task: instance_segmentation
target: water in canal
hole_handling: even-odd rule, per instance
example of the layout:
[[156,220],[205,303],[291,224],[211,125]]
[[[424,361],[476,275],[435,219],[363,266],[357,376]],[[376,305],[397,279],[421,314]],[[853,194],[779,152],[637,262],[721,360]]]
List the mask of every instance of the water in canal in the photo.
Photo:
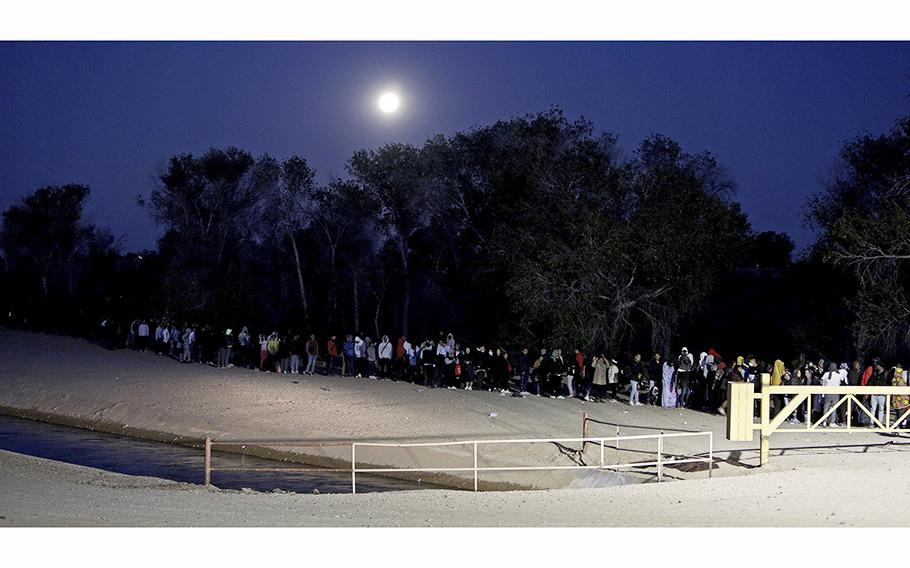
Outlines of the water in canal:
[[[158,442],[11,417],[0,415],[0,449],[129,475],[157,477],[181,482],[201,484],[204,477],[202,450]],[[310,493],[317,489],[321,493],[348,493],[352,490],[350,473],[326,471],[324,472],[212,472],[212,484],[223,489],[237,489],[248,488],[259,491],[271,491],[278,489],[291,492]],[[358,473],[357,478],[357,493],[427,488],[428,484]],[[222,452],[213,452],[213,464],[217,467],[251,466],[266,467],[294,467],[289,463]]]

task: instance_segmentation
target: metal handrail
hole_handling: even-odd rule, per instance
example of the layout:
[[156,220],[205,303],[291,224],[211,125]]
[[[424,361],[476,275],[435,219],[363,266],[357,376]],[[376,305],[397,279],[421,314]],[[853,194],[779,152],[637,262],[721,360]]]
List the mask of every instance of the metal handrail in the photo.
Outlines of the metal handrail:
[[[533,471],[590,469],[611,470],[625,468],[658,466],[658,483],[663,479],[663,466],[669,464],[700,463],[708,463],[708,477],[712,477],[713,459],[713,432],[707,432],[693,432],[649,434],[644,435],[583,438],[487,440],[476,440],[452,442],[422,443],[380,443],[358,442],[352,443],[352,493],[356,493],[356,473],[429,472],[473,472],[474,491],[478,491],[478,481],[479,471]],[[564,442],[600,443],[601,464],[585,466],[581,465],[567,466],[524,466],[478,467],[478,445],[526,443],[562,443]],[[408,468],[356,468],[356,447],[418,447],[451,446],[456,445],[472,445],[474,467]],[[656,438],[658,445],[656,461],[634,462],[624,464],[606,465],[604,459],[604,444],[609,441],[614,442],[640,440]],[[709,440],[708,456],[703,458],[679,459],[667,460],[663,459],[663,442],[665,438],[693,437],[691,436],[707,436]]]
[[[352,493],[356,494],[356,473],[437,472],[473,472],[474,491],[478,490],[479,473],[486,471],[547,471],[591,469],[610,470],[640,467],[657,467],[659,483],[663,478],[663,467],[667,465],[693,463],[708,463],[708,477],[712,477],[713,459],[713,432],[682,432],[589,438],[541,438],[404,443],[372,442],[351,442],[351,468],[320,469],[288,467],[275,468],[251,466],[213,467],[211,461],[211,450],[214,445],[252,445],[244,441],[213,441],[209,435],[204,440],[205,462],[205,486],[211,485],[211,471],[261,471],[265,472],[294,471],[298,472],[319,471],[350,472],[352,479]],[[595,443],[600,445],[600,465],[544,466],[494,466],[479,467],[478,462],[478,446],[527,443],[566,443],[570,442]],[[473,467],[391,468],[358,468],[356,464],[357,447],[404,448],[461,446],[472,445]],[[615,442],[618,450],[620,441],[646,440],[657,439],[657,458],[653,461],[643,461],[606,465],[604,450],[606,442]],[[688,437],[708,436],[708,456],[682,459],[664,459],[664,439]],[[257,440],[256,444],[266,446],[347,446],[348,443],[333,442],[328,444],[304,441],[283,440],[274,442]]]

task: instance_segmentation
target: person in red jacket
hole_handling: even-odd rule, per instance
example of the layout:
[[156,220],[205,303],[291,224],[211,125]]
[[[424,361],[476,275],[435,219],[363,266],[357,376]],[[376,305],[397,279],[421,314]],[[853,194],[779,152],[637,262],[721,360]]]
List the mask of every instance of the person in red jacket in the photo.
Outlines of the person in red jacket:
[[406,342],[407,337],[403,335],[398,338],[395,353],[395,357],[396,375],[398,380],[403,380],[405,371],[408,363],[406,359],[406,351],[404,346]]
[[326,344],[327,364],[327,370],[326,374],[330,376],[333,372],[335,363],[338,357],[338,351],[334,335],[328,339]]

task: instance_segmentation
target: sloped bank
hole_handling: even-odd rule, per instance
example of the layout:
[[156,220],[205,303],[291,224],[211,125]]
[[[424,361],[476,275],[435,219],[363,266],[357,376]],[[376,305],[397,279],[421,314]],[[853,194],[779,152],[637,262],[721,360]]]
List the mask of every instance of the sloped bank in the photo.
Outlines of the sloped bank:
[[[127,437],[182,446],[199,450],[199,460],[203,460],[204,440],[168,432],[144,429],[103,420],[94,420],[37,410],[0,406],[0,415]],[[315,451],[289,450],[263,443],[223,443],[214,445],[217,451],[266,459],[278,462],[334,470],[350,470],[350,445],[342,446],[314,447]],[[600,472],[599,476],[607,478],[597,480],[593,471],[568,471],[537,473],[537,479],[523,483],[514,481],[482,479],[497,473],[482,472],[477,487],[482,491],[501,491],[564,488],[569,486],[588,487],[634,483],[645,480],[649,476],[621,475],[610,472]],[[456,489],[474,490],[472,472],[419,472],[401,471],[369,474],[411,481],[418,481],[431,485]],[[430,458],[419,460],[358,461],[358,469],[425,468],[464,467],[452,463],[451,458],[460,459],[466,457],[428,448]],[[488,461],[487,466],[506,466],[504,462]],[[213,484],[217,486],[217,470]],[[497,474],[504,478],[509,474]]]
[[[6,414],[129,436],[199,447],[206,435],[218,440],[297,440],[335,442],[437,442],[441,441],[580,437],[582,410],[598,410],[598,416],[623,423],[624,433],[637,434],[677,429],[678,421],[693,420],[688,430],[703,430],[709,417],[690,412],[684,413],[606,404],[588,405],[576,400],[518,399],[493,393],[425,389],[417,385],[333,376],[295,376],[181,363],[149,353],[105,350],[78,339],[0,329],[0,404]],[[358,468],[445,467],[472,467],[471,447],[458,448],[358,450]],[[572,449],[549,444],[484,445],[479,466],[574,466],[579,459]],[[481,473],[480,488],[557,487],[628,482],[627,477],[566,470],[561,472]],[[261,443],[225,450],[331,468],[350,468],[350,446],[315,448],[276,448]],[[473,488],[473,472],[394,472],[452,486]],[[697,453],[708,448],[691,446],[678,447],[678,452]],[[622,448],[629,458],[642,459],[631,448]],[[592,431],[591,436],[615,434],[611,429]],[[587,463],[596,458],[588,448]],[[619,457],[606,463],[632,460]]]

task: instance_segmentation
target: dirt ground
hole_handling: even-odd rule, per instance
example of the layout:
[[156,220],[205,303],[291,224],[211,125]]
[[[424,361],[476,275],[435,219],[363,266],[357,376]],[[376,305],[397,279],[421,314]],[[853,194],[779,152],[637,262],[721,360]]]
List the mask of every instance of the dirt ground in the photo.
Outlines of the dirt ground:
[[[906,477],[907,438],[865,433],[780,433],[772,438],[771,464],[758,469],[758,441],[733,443],[724,440],[724,417],[700,412],[532,397],[514,398],[493,393],[427,389],[410,384],[352,378],[293,376],[181,363],[149,353],[104,350],[83,340],[0,329],[0,404],[7,412],[48,417],[55,421],[168,440],[197,440],[209,434],[216,440],[425,441],[580,437],[583,411],[605,424],[591,424],[590,436],[630,435],[673,431],[714,432],[715,477],[708,481],[704,467],[667,468],[668,476],[685,482],[587,489],[585,477],[562,476],[555,485],[576,489],[511,493],[431,491],[344,496],[247,495],[122,476],[29,458],[4,455],[3,486],[18,489],[2,492],[2,509],[16,513],[1,522],[52,524],[99,522],[103,524],[160,524],[467,525],[713,525],[892,524],[902,522],[899,486]],[[484,449],[480,465],[597,463],[600,454],[595,446],[579,457],[576,443],[493,446]],[[465,466],[471,454],[466,450],[401,451],[380,449],[363,456],[364,464]],[[653,459],[654,440],[606,451],[607,460]],[[668,455],[706,454],[705,439],[688,438],[666,443]],[[349,445],[326,450],[298,449],[309,456],[348,460]],[[553,476],[523,477],[524,486],[553,485]],[[861,496],[873,486],[880,506],[866,507]],[[98,507],[98,519],[77,511],[80,502],[84,511]],[[183,499],[193,500],[199,507],[182,507]]]

